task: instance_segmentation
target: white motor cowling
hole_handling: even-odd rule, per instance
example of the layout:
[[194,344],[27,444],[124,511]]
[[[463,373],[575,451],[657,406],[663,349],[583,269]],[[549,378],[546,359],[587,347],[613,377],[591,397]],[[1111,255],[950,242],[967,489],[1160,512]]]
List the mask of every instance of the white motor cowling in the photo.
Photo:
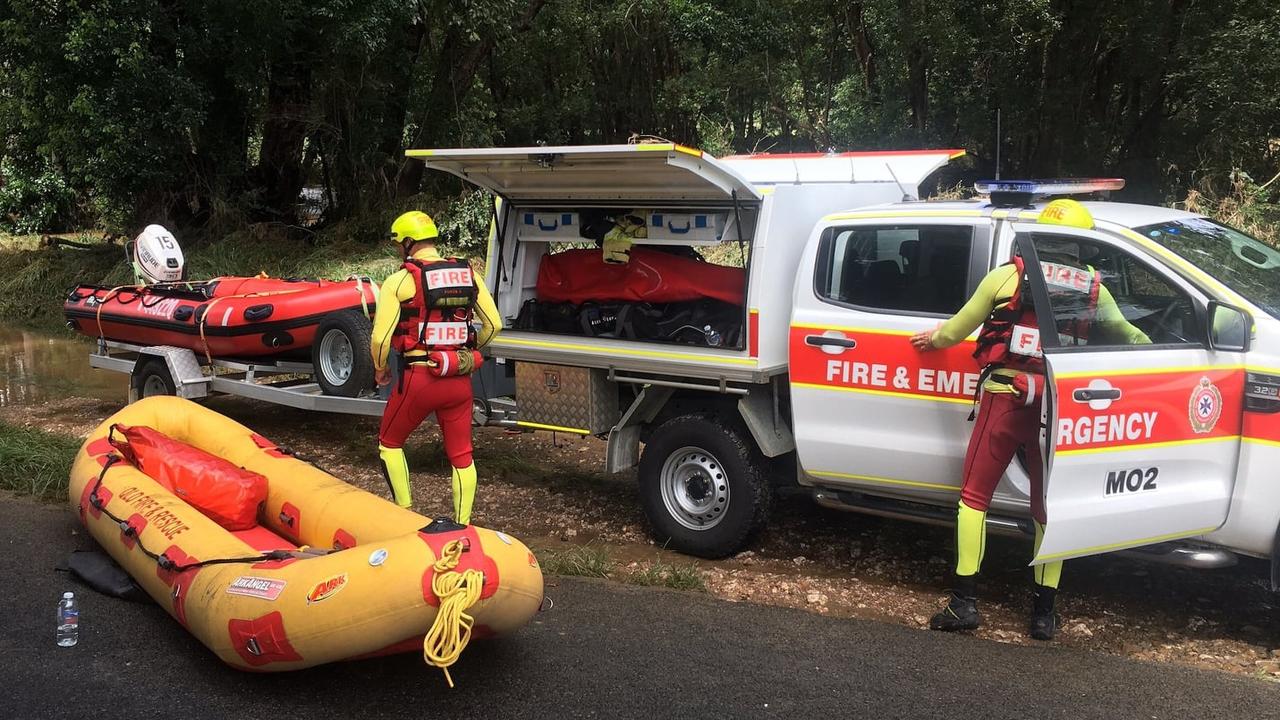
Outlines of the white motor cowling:
[[147,284],[179,281],[183,277],[184,257],[181,249],[173,235],[161,225],[153,224],[147,226],[133,241],[132,263],[138,281]]

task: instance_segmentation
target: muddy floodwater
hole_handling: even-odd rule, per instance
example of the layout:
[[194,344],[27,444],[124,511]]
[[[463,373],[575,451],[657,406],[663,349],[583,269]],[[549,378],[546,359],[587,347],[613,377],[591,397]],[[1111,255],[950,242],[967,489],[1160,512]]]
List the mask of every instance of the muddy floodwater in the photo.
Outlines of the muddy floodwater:
[[53,336],[35,331],[0,326],[0,408],[41,403],[49,400],[72,396],[124,402],[127,396],[128,380],[124,374],[91,368],[88,359],[94,345],[87,339]]

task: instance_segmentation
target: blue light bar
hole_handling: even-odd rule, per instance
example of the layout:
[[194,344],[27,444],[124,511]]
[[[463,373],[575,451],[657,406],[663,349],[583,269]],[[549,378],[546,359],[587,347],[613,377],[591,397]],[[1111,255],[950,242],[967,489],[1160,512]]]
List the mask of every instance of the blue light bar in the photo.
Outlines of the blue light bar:
[[983,180],[975,182],[974,186],[976,191],[983,194],[1004,193],[1019,193],[1037,196],[1086,194],[1090,193],[1123,189],[1126,181],[1120,178],[1064,178],[1058,179],[1015,180]]

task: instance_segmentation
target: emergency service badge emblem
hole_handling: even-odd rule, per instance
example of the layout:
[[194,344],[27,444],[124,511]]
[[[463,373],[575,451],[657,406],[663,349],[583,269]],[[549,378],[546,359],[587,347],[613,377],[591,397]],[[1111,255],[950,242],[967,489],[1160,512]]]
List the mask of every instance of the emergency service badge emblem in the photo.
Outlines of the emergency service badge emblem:
[[549,394],[553,394],[558,393],[561,388],[560,379],[560,375],[558,371],[544,371],[544,386]]
[[1206,377],[1202,377],[1191,393],[1188,409],[1189,421],[1194,432],[1198,434],[1208,433],[1215,427],[1221,415],[1222,409],[1222,395],[1218,388]]

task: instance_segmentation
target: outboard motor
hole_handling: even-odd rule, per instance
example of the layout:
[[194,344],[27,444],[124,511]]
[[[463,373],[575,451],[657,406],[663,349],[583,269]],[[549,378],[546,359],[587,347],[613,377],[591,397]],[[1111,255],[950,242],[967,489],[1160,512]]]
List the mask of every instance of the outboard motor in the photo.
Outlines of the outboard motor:
[[182,280],[184,275],[184,257],[181,249],[173,235],[161,225],[153,224],[147,226],[132,242],[132,249],[130,256],[136,280],[139,284],[168,283]]

